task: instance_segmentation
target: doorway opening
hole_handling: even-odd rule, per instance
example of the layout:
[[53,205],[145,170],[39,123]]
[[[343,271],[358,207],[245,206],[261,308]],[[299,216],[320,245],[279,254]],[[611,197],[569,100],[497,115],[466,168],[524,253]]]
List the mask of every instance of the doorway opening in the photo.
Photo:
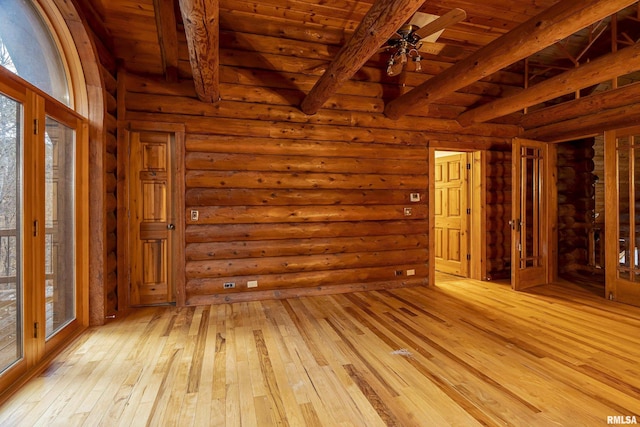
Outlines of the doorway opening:
[[431,260],[433,267],[433,273],[438,272],[465,278],[483,279],[483,241],[484,219],[483,210],[484,204],[482,198],[484,194],[482,167],[483,156],[481,151],[473,152],[449,151],[432,149],[431,162],[432,166],[430,185],[431,203],[432,243]]

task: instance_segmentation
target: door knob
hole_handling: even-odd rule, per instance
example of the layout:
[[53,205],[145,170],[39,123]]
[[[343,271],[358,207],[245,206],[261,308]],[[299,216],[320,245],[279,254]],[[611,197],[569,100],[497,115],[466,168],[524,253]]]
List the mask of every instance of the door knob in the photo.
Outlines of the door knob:
[[176,229],[175,228],[175,225],[171,223],[167,225],[167,229],[172,230]]

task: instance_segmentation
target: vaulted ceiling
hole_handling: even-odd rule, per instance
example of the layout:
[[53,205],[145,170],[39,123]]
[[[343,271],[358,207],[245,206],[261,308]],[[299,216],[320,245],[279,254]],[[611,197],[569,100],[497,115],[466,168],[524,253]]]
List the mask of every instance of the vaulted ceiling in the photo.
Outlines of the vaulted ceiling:
[[[129,72],[162,77],[171,82],[195,79],[199,98],[208,102],[237,95],[225,92],[226,84],[241,78],[263,85],[310,114],[325,105],[335,91],[346,95],[350,92],[372,90],[366,83],[375,82],[381,87],[376,94],[387,117],[397,118],[406,115],[456,118],[463,124],[487,121],[520,123],[523,108],[532,111],[638,81],[638,41],[640,37],[640,9],[637,2],[609,0],[485,0],[481,1],[453,0],[425,1],[401,0],[100,0],[93,5],[107,27],[109,40],[105,40]],[[437,42],[456,48],[452,55],[425,55],[421,73],[409,69],[395,77],[386,76],[387,53],[377,51],[394,21],[405,22],[415,10],[441,16],[455,8],[464,9],[467,18],[444,29]],[[627,66],[601,71],[612,59],[602,59],[603,65],[584,67],[600,58],[627,47],[635,50],[616,62],[625,62]],[[587,69],[571,78],[590,83],[573,87],[561,81],[579,68]],[[528,93],[526,89],[543,82],[549,86],[543,95]],[[514,97],[510,108],[492,103],[503,97]],[[241,77],[227,72],[230,67],[247,70]],[[188,40],[200,46],[196,61]],[[300,96],[288,96],[287,90],[300,92]],[[182,16],[194,17],[185,25]],[[354,108],[358,106],[333,106],[332,108]],[[211,47],[202,45],[217,39]],[[352,52],[366,52],[373,54],[358,55]],[[621,75],[612,81],[610,74]]]

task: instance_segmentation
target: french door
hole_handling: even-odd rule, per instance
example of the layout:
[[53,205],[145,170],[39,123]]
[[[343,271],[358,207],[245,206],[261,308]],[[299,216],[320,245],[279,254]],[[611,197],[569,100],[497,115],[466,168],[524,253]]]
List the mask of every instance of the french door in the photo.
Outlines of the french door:
[[606,292],[607,298],[634,305],[640,305],[640,140],[640,127],[605,132],[605,198],[606,202],[605,213],[605,250]]
[[557,203],[557,191],[555,182],[556,158],[555,145],[541,142],[515,138],[512,145],[512,214],[511,226],[512,230],[512,255],[511,278],[512,286],[516,291],[551,282],[554,276],[555,244],[553,231],[556,227]]
[[81,283],[86,283],[86,270],[83,266],[87,250],[84,237],[87,229],[86,215],[78,200],[86,197],[86,184],[78,185],[78,179],[86,175],[86,162],[80,162],[84,154],[85,125],[83,120],[70,110],[43,94],[22,85],[19,81],[1,79],[0,84],[0,392],[70,338],[86,322]]

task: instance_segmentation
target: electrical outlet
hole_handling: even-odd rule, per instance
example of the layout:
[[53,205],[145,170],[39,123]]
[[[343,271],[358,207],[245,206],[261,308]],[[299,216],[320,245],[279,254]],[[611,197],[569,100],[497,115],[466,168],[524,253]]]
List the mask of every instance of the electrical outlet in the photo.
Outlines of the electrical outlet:
[[408,207],[404,208],[404,215],[407,216],[411,216],[412,214],[412,208]]
[[191,220],[194,221],[198,221],[199,217],[199,211],[197,210],[191,210]]
[[410,193],[410,201],[413,202],[419,202],[420,200],[420,193]]
[[253,288],[258,287],[258,281],[256,280],[251,280],[247,282],[247,287],[249,288]]
[[396,276],[401,276],[403,275],[403,271],[401,270],[396,270],[395,273]]
[[228,289],[235,288],[235,282],[225,282],[223,286],[225,288],[223,289]]
[[406,275],[409,276],[414,276],[415,274],[415,269],[409,269],[406,271]]

